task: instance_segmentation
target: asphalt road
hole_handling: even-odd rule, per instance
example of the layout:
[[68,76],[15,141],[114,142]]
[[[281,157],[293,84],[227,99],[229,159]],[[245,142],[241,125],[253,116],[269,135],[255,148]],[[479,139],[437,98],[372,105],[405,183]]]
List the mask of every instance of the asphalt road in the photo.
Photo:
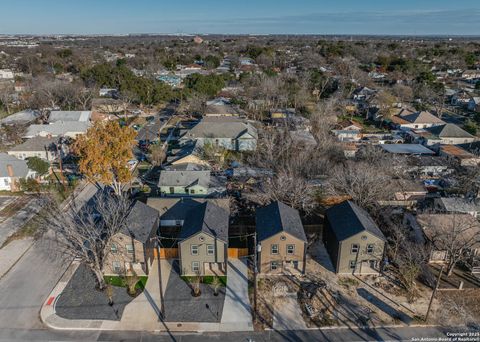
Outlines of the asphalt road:
[[[182,333],[168,334],[170,333],[124,332],[53,331],[44,329],[19,330],[15,329],[0,329],[0,341],[145,341],[167,341],[188,342],[192,341],[207,342],[239,341],[250,342],[263,342],[270,341],[274,342],[287,341],[291,342],[304,341],[330,341],[338,342],[375,341],[421,341],[421,338],[429,338],[423,341],[437,341],[441,338],[446,341],[447,333],[453,333],[464,332],[465,330],[453,328],[407,328],[382,328],[365,330],[355,329],[338,329],[291,331],[273,331],[242,333],[200,333],[196,334]],[[479,341],[480,337],[473,337],[468,341]]]

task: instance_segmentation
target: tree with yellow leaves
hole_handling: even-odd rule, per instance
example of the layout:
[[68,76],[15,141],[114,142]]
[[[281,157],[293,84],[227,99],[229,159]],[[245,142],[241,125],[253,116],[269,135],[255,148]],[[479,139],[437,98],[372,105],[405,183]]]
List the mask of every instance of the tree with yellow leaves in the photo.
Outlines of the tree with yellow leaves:
[[86,134],[78,137],[73,146],[73,151],[80,159],[78,164],[80,172],[91,182],[99,182],[111,186],[117,195],[121,195],[124,184],[129,182],[133,178],[128,166],[128,161],[133,158],[133,148],[135,144],[136,131],[128,127],[122,127],[115,121],[109,121],[107,122],[96,122],[93,126],[89,128]]

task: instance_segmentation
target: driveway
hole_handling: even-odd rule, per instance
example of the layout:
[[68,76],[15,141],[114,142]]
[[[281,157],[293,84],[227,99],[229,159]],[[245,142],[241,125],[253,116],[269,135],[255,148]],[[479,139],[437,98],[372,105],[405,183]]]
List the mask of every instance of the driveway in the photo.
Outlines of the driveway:
[[222,325],[228,325],[238,331],[252,331],[253,329],[250,303],[248,293],[248,269],[245,260],[239,259],[229,259],[227,267],[227,286],[224,306],[221,321]]
[[164,296],[165,316],[165,321],[170,322],[219,322],[223,311],[225,295],[225,288],[221,287],[219,291],[219,295],[215,297],[212,287],[205,284],[201,284],[201,294],[198,298],[191,295],[191,288],[180,276],[179,264],[176,259],[173,263]]
[[278,330],[299,330],[308,329],[303,318],[301,309],[297,300],[297,293],[287,293],[287,295],[283,297],[275,297],[275,308],[273,324],[273,329]]

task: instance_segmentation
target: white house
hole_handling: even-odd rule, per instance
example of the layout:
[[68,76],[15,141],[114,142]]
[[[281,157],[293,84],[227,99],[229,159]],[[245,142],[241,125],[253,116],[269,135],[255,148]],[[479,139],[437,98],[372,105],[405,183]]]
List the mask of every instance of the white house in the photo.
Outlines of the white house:
[[473,142],[477,140],[477,138],[456,125],[454,124],[443,124],[445,125],[431,127],[426,129],[429,134],[423,136],[424,143],[428,146],[439,144],[450,145],[455,145]]
[[89,122],[83,122],[69,121],[65,122],[61,121],[58,121],[53,123],[45,125],[37,124],[31,125],[28,129],[24,137],[25,138],[32,138],[36,136],[47,137],[49,136],[54,137],[62,136],[75,138],[78,134],[79,135],[85,134],[88,129],[90,125]]
[[393,117],[392,120],[397,126],[400,130],[423,129],[443,125],[446,123],[436,116],[426,111],[418,111],[420,112],[409,113],[398,115]]

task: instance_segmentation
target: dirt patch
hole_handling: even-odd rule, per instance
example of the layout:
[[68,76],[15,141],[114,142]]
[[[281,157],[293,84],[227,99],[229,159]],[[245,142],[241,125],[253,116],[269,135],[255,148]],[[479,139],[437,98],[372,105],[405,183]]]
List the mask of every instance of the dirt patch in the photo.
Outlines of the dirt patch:
[[464,290],[437,291],[437,300],[438,304],[434,313],[434,317],[433,319],[435,323],[446,326],[463,325],[480,327],[480,290],[468,289]]

